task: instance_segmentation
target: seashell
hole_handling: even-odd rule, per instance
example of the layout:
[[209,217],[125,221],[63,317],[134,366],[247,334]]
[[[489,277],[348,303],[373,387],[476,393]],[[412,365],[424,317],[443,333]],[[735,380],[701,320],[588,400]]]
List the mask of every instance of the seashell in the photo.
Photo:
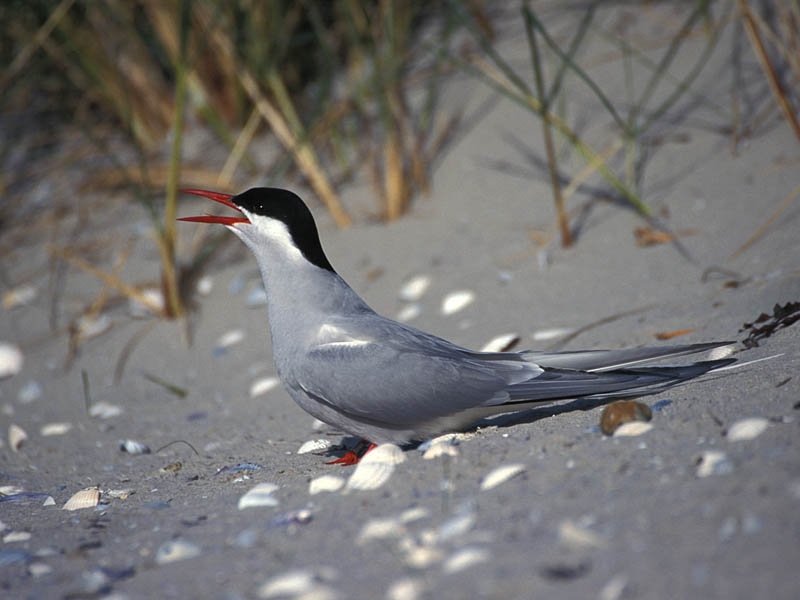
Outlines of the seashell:
[[526,470],[526,466],[522,464],[516,463],[514,464],[504,465],[496,468],[486,475],[481,482],[480,487],[481,491],[489,490],[505,482],[523,472]]
[[421,507],[413,507],[406,510],[402,512],[399,516],[399,521],[404,524],[412,522],[429,517],[430,513],[428,509]]
[[24,358],[20,349],[16,346],[7,342],[0,342],[0,379],[4,379],[12,376],[18,373],[22,368],[24,362]]
[[55,505],[55,501],[53,497],[48,495],[42,504],[43,507],[48,506],[53,506]]
[[423,454],[423,459],[429,460],[443,456],[448,456],[455,457],[459,455],[459,450],[454,444],[448,441],[444,441],[438,443],[432,444],[427,448]]
[[196,286],[196,290],[197,294],[204,297],[209,295],[212,292],[214,284],[213,278],[207,275],[200,278],[197,282]]
[[42,562],[34,562],[29,564],[27,568],[28,572],[32,577],[37,578],[45,576],[51,573],[53,569],[50,565]]
[[297,454],[303,454],[315,452],[323,451],[331,446],[331,441],[324,439],[316,439],[304,442],[297,451]]
[[30,532],[22,531],[12,531],[3,536],[3,543],[23,542],[31,539],[32,535]]
[[607,546],[606,541],[598,535],[586,527],[577,524],[570,520],[564,520],[559,524],[558,531],[559,542],[568,549],[577,550],[598,549]]
[[240,329],[234,329],[228,331],[220,336],[215,344],[215,348],[223,349],[227,349],[243,341],[245,336],[244,331]]
[[9,310],[26,305],[33,301],[37,294],[37,288],[31,284],[23,284],[4,292],[2,299],[2,305],[4,309]]
[[17,399],[20,404],[27,404],[38,400],[42,395],[42,387],[36,380],[30,380],[18,391]]
[[24,493],[24,488],[14,485],[5,485],[0,487],[0,496],[10,496]]
[[462,290],[449,293],[442,301],[440,310],[443,315],[448,316],[458,312],[464,309],[474,301],[475,295],[472,291],[466,290]]
[[407,459],[400,448],[393,444],[381,444],[370,451],[361,459],[353,473],[346,483],[345,491],[359,490],[360,491],[377,489],[387,482],[395,469],[395,465],[402,463]]
[[459,550],[446,559],[442,567],[445,574],[450,574],[462,571],[470,568],[476,565],[488,562],[490,555],[489,551],[483,548],[470,547],[466,547]]
[[13,452],[17,452],[22,445],[28,438],[28,436],[24,429],[17,425],[12,423],[9,427],[8,432],[8,439],[10,448]]
[[251,398],[253,398],[264,394],[275,388],[280,384],[280,380],[277,377],[272,376],[268,377],[264,377],[256,380],[251,384],[249,392]]
[[641,435],[651,430],[654,426],[650,423],[639,421],[631,421],[622,424],[613,432],[613,437],[633,437]]
[[407,577],[398,580],[392,583],[387,590],[386,595],[386,600],[418,600],[422,597],[425,590],[423,581],[415,578]]
[[146,445],[138,441],[130,439],[123,439],[125,440],[120,440],[119,445],[121,451],[131,454],[149,454],[152,450]]
[[408,566],[419,569],[424,569],[439,562],[444,558],[444,554],[442,550],[434,546],[419,545],[410,538],[404,538],[401,542],[400,548],[405,554],[405,561]]
[[505,334],[502,334],[493,338],[481,348],[481,352],[504,352],[508,351],[519,343],[520,339],[521,339],[519,335],[515,333],[509,333]]
[[75,324],[75,330],[76,336],[79,341],[85,341],[101,335],[109,330],[112,326],[113,322],[109,316],[102,314],[95,316],[86,314],[78,318]]
[[345,485],[345,480],[340,477],[332,475],[324,475],[314,479],[309,484],[309,495],[315,495],[324,492],[335,492],[341,489]]
[[731,441],[751,440],[758,436],[766,430],[769,424],[768,420],[764,418],[755,417],[740,420],[732,424],[727,431],[727,438]]
[[598,596],[598,600],[619,600],[625,594],[628,584],[628,577],[623,574],[619,574],[612,577],[602,588]]
[[471,509],[464,510],[443,522],[435,533],[435,537],[436,541],[441,542],[447,541],[464,535],[473,528],[477,520],[475,512]]
[[100,493],[97,487],[89,487],[91,488],[86,488],[76,493],[67,501],[62,509],[72,511],[87,508],[91,508],[97,506],[99,502]]
[[245,299],[245,305],[249,308],[258,308],[267,304],[267,299],[266,292],[263,286],[260,284],[251,288],[248,292]]
[[402,322],[407,322],[412,320],[418,317],[422,312],[422,308],[418,303],[413,303],[407,305],[398,312],[396,316],[396,320]]
[[399,538],[406,533],[406,529],[402,523],[396,518],[392,517],[373,519],[364,524],[356,539],[356,543],[360,545],[372,540],[379,539],[385,539],[395,537]]
[[404,283],[398,294],[400,299],[409,302],[416,302],[425,294],[431,283],[431,278],[426,275],[418,275],[413,277]]
[[122,409],[118,406],[110,404],[104,401],[101,401],[91,406],[89,410],[89,415],[93,417],[98,417],[102,419],[109,419],[118,416],[122,413]]
[[123,489],[111,489],[104,492],[107,497],[112,498],[123,500],[127,499],[131,495],[135,493],[134,489],[127,488]]
[[72,424],[68,422],[53,422],[43,425],[40,429],[40,435],[44,437],[51,436],[64,435],[72,429]]
[[569,335],[575,331],[574,328],[565,328],[550,328],[538,330],[531,334],[534,341],[546,341],[555,339]]
[[200,547],[190,542],[179,539],[175,539],[163,543],[157,550],[155,556],[155,562],[159,565],[163,565],[188,559],[196,557],[200,555],[201,551]]
[[600,431],[606,435],[612,435],[622,424],[634,421],[650,421],[652,417],[652,411],[648,406],[640,402],[631,400],[623,400],[610,403],[603,409],[600,419]]
[[264,583],[258,591],[258,597],[263,598],[292,597],[309,594],[315,586],[315,578],[313,572],[306,570],[294,570],[276,576]]
[[696,461],[697,466],[696,477],[704,478],[713,475],[724,475],[733,472],[733,465],[728,459],[724,452],[716,450],[709,450],[702,453]]
[[164,312],[165,305],[165,301],[163,293],[159,288],[144,288],[138,292],[147,303],[143,302],[137,298],[131,298],[129,302],[129,314],[134,318],[148,318]]
[[241,497],[238,502],[238,510],[242,510],[251,507],[273,507],[278,506],[279,502],[271,493],[279,489],[278,485],[271,483],[261,483],[256,485],[243,495]]

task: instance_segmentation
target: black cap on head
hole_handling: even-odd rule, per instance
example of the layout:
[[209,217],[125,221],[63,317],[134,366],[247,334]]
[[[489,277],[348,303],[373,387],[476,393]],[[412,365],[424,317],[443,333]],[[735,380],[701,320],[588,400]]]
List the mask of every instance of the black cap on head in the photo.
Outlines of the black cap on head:
[[253,214],[279,220],[285,224],[294,243],[308,261],[319,267],[335,272],[323,251],[314,219],[312,214],[301,198],[292,192],[284,189],[264,187],[265,188],[252,188],[232,198],[231,202],[249,212]]

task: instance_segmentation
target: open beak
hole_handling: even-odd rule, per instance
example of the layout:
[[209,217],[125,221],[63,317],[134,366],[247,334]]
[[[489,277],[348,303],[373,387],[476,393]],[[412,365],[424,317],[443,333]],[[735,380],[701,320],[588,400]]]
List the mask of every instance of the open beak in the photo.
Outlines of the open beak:
[[[238,223],[251,223],[245,216],[236,217],[206,214],[207,215],[177,218],[180,221],[206,223],[214,223],[228,226],[232,226]],[[203,190],[191,189],[185,189],[180,192],[204,197],[227,206],[241,213],[241,209],[231,202],[232,195],[228,194]]]

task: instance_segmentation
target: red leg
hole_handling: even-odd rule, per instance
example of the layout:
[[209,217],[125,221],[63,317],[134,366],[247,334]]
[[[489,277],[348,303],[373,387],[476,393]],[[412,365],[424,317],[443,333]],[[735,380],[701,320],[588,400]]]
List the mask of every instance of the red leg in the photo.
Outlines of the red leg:
[[332,461],[327,462],[328,465],[337,465],[348,466],[357,464],[363,456],[376,447],[376,444],[367,442],[363,439],[353,450],[349,450],[341,457]]

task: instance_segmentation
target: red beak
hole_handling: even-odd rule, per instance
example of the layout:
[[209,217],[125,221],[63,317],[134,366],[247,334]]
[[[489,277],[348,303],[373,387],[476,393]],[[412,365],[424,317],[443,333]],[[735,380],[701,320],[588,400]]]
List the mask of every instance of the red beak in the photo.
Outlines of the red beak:
[[[177,218],[180,221],[221,224],[228,226],[232,226],[237,223],[251,223],[246,217],[238,217],[214,215],[207,214],[207,215]],[[185,189],[180,192],[204,197],[225,205],[241,213],[241,209],[231,202],[232,195],[223,193],[193,189]]]

